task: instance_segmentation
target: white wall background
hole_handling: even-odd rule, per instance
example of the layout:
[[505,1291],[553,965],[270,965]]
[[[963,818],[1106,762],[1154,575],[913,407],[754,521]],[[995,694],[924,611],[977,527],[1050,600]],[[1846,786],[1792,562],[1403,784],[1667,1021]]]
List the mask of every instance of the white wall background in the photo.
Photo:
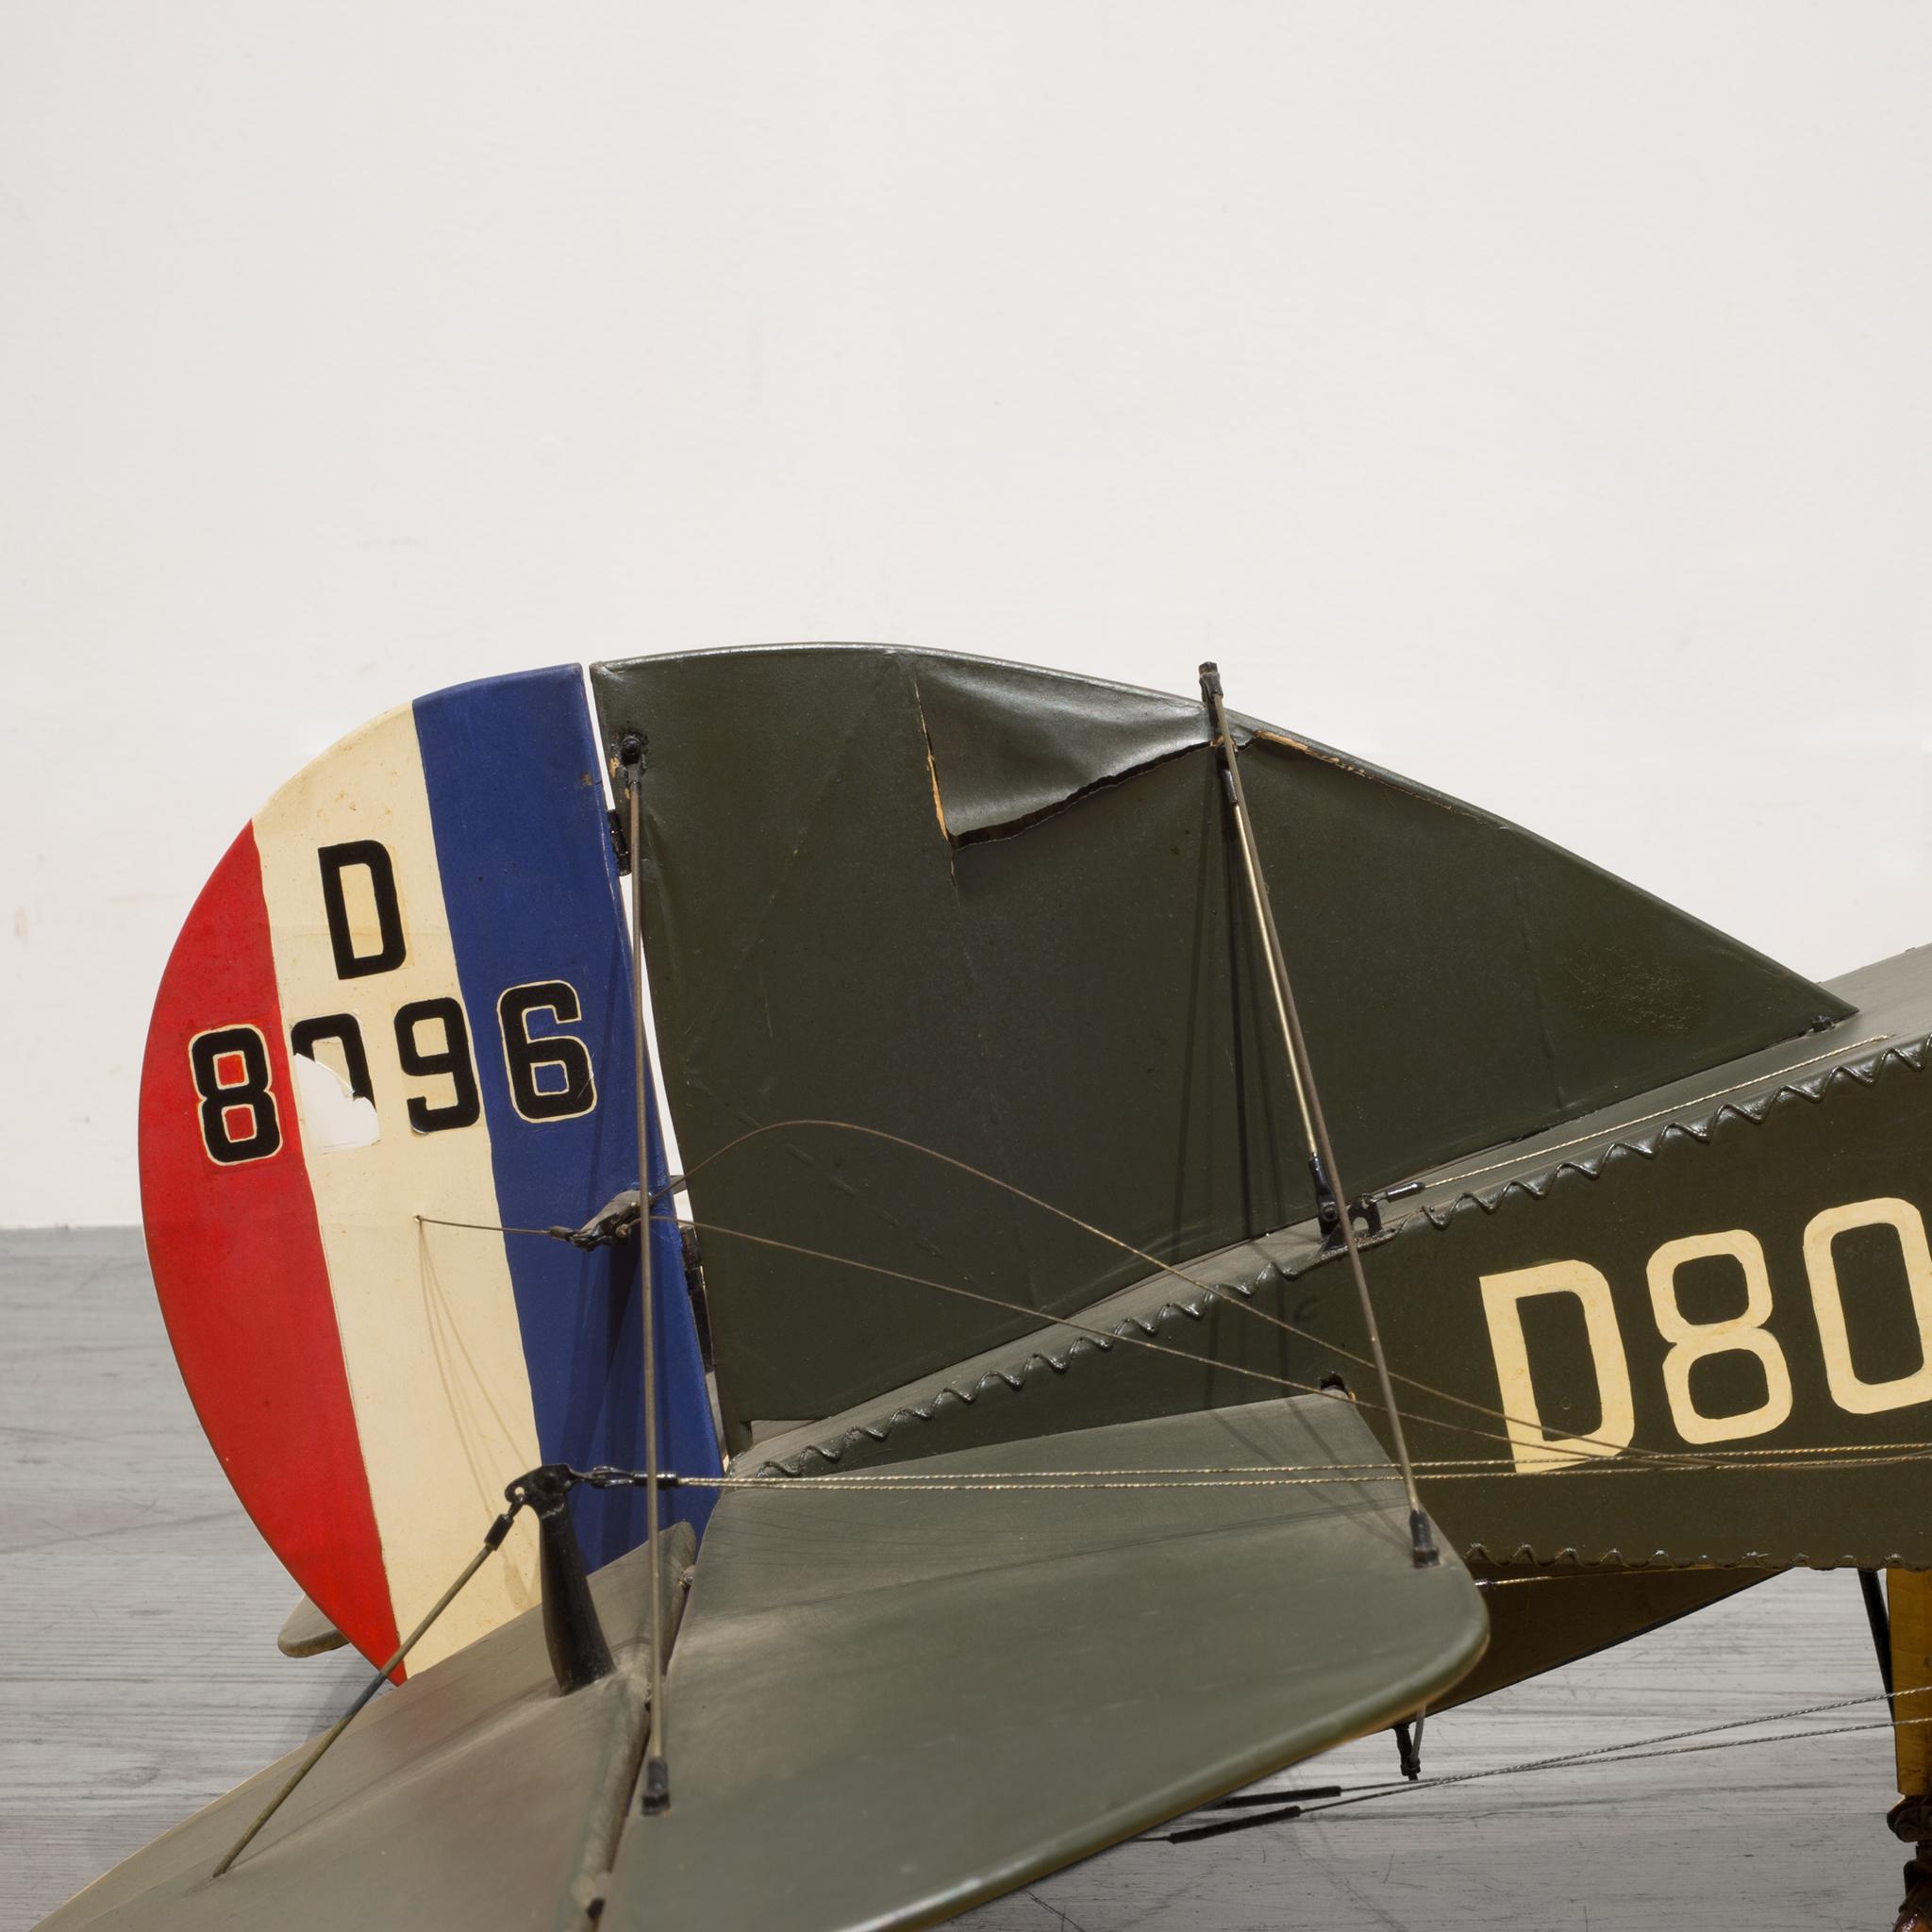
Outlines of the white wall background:
[[1060,664],[1186,691],[1202,655],[1219,656],[1236,703],[1512,815],[1815,974],[1932,939],[1932,11],[1922,5],[1018,4],[291,5],[7,0],[0,8],[0,857],[6,901],[0,1224],[133,1220],[135,1078],[151,991],[192,894],[244,817],[304,758],[373,712],[444,682],[562,658],[799,637],[890,639]]

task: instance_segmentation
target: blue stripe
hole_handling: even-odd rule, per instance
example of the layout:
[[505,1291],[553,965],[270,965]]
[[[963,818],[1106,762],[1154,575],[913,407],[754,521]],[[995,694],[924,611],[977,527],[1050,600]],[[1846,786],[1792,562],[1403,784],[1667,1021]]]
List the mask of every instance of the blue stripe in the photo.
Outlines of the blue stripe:
[[[500,1215],[511,1226],[578,1225],[618,1191],[636,1184],[634,1051],[628,952],[595,743],[579,670],[570,666],[461,684],[417,700],[414,711],[447,913],[488,1123]],[[546,1460],[640,1467],[643,1455],[640,1300],[635,1243],[585,1255],[562,1242],[511,1235],[505,1241],[542,1455]],[[661,1452],[666,1468],[715,1474],[721,1466],[675,1226],[662,1222],[653,1228]],[[540,1011],[526,1022],[531,1037],[567,1033],[588,1047],[595,1082],[594,1105],[576,1118],[529,1121],[514,1106],[497,1008],[505,989],[560,979],[576,991],[582,1017],[567,1025]],[[575,1514],[590,1563],[601,1566],[642,1540],[642,1492],[578,1490]],[[671,1492],[668,1513],[702,1527],[715,1491]],[[667,1172],[653,1096],[649,1165],[655,1187]],[[558,1089],[563,1077],[555,1068],[535,1077],[539,1093]]]

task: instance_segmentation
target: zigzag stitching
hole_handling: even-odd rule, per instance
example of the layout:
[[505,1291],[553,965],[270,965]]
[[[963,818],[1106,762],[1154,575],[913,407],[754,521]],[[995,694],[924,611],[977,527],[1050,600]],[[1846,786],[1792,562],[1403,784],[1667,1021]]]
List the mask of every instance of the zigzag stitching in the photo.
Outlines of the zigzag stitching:
[[1497,1557],[1480,1540],[1464,1548],[1464,1561],[1501,1570],[1533,1568],[1541,1573],[1679,1571],[1694,1568],[1727,1570],[1757,1569],[1778,1571],[1790,1569],[1824,1570],[1865,1567],[1924,1569],[1894,1553],[1875,1566],[1849,1554],[1821,1559],[1800,1550],[1785,1557],[1763,1551],[1746,1551],[1735,1558],[1680,1556],[1660,1549],[1634,1558],[1614,1548],[1594,1558],[1581,1556],[1574,1545],[1564,1546],[1544,1558],[1529,1543],[1521,1543],[1511,1555]]
[[1759,1126],[1774,1109],[1794,1099],[1820,1106],[1840,1080],[1870,1090],[1888,1067],[1900,1063],[1915,1073],[1924,1072],[1932,1037],[1921,1036],[1913,1040],[1890,1043],[1862,1062],[1848,1062],[1823,1070],[1811,1078],[1779,1085],[1747,1101],[1725,1100],[1707,1114],[1662,1122],[1633,1138],[1612,1138],[1594,1153],[1563,1160],[1485,1190],[1467,1190],[1441,1207],[1424,1207],[1398,1225],[1398,1230],[1424,1219],[1440,1231],[1472,1207],[1492,1215],[1516,1192],[1541,1201],[1561,1175],[1571,1172],[1595,1181],[1613,1158],[1634,1155],[1647,1160],[1655,1158],[1674,1137],[1707,1146],[1719,1125],[1733,1119]]
[[[846,1448],[862,1446],[865,1441],[885,1442],[897,1426],[914,1422],[933,1423],[948,1398],[970,1407],[984,1394],[1003,1390],[1015,1394],[1023,1392],[1041,1363],[1057,1376],[1065,1375],[1076,1361],[1113,1354],[1113,1342],[1080,1334],[1057,1353],[1035,1347],[1016,1361],[985,1370],[970,1389],[952,1382],[941,1383],[925,1400],[899,1406],[887,1415],[845,1429],[833,1442],[811,1444],[783,1460],[764,1463],[754,1474],[803,1476],[811,1457],[834,1469],[843,1458]],[[1128,1315],[1113,1326],[1112,1335],[1123,1338],[1135,1330],[1155,1340],[1173,1318],[1181,1317],[1197,1322],[1206,1319],[1207,1307],[1168,1299],[1149,1315]],[[1252,1296],[1252,1286],[1229,1284],[1234,1291]],[[1215,1367],[1211,1357],[1202,1357],[1203,1367]],[[1206,1293],[1202,1299],[1210,1306],[1216,1297]]]

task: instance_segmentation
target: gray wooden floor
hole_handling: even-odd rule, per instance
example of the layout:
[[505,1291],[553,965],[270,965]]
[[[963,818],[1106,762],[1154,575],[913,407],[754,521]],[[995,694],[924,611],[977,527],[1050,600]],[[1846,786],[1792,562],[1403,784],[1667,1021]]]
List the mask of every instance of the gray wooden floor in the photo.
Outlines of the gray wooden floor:
[[[273,1637],[297,1592],[232,1500],[176,1379],[134,1230],[0,1233],[0,1434],[10,1454],[0,1503],[0,1932],[18,1932],[107,1867],[329,1721],[361,1681],[361,1666],[341,1655],[294,1663],[276,1653]],[[1610,1932],[1794,1932],[1890,1926],[1901,1859],[1881,1818],[1892,1796],[1888,1737],[1868,1733],[1429,1790],[1193,1847],[1128,1844],[972,1915],[974,1932],[1236,1932],[1257,1928]],[[1666,1631],[1431,1724],[1425,1744],[1429,1770],[1446,1774],[1869,1691],[1874,1673],[1853,1577],[1832,1574],[1783,1578]],[[1381,1738],[1362,1741],[1281,1781],[1354,1783],[1391,1776],[1393,1749]],[[1824,1723],[1876,1717],[1871,1706]]]

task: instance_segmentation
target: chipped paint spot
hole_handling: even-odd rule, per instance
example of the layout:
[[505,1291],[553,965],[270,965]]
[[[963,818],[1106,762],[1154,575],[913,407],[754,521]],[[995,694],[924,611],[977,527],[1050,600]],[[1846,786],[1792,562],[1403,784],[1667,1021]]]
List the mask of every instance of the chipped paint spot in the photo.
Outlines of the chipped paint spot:
[[1437,791],[1349,758],[1330,749],[1271,728],[1257,727],[1251,732],[1251,741],[1268,744],[1330,766],[1348,774],[1459,816],[1468,817],[1488,824],[1497,823],[1491,816]]
[[925,757],[936,816],[942,835],[950,841],[952,837],[946,824],[943,803],[939,782],[936,765],[929,738],[925,741]]
[[955,841],[947,824],[931,736],[927,724],[916,676],[910,679],[912,697],[919,723],[936,818],[941,834],[950,844]]
[[305,1054],[292,1054],[291,1062],[306,1147],[315,1152],[329,1152],[374,1145],[380,1138],[380,1124],[373,1100],[356,1096],[347,1082],[329,1066]]

